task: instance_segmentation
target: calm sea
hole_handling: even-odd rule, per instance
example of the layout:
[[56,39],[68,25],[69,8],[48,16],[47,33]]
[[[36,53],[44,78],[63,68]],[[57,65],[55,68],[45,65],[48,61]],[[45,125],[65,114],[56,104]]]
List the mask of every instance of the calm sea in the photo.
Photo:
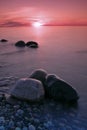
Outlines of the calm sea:
[[[8,42],[6,43],[1,43],[0,41],[0,80],[1,86],[4,86],[4,83],[9,83],[13,76],[13,78],[18,77],[18,78],[23,77],[28,77],[31,72],[35,69],[40,68],[45,69],[48,73],[52,73],[56,74],[77,89],[78,92],[80,96],[79,103],[80,108],[79,106],[80,111],[83,115],[87,116],[87,27],[66,27],[62,26],[64,27],[45,27],[33,28],[35,27],[29,28],[0,28],[0,39],[4,38],[8,40]],[[32,40],[38,42],[40,48],[36,49],[32,49],[27,47],[22,48],[18,48],[13,44],[19,40],[23,40],[26,42]]]

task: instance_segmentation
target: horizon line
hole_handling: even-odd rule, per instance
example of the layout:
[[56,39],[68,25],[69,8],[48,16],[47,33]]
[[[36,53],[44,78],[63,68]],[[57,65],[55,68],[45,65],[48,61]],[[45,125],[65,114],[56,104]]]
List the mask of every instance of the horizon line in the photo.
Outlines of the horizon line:
[[[60,24],[56,25],[48,24],[44,24],[46,25],[41,25],[41,27],[46,26],[52,26],[50,27],[55,26],[87,26],[87,24]],[[12,25],[14,26],[9,25],[5,26],[7,25],[3,26],[0,26],[0,28],[13,27],[34,27],[31,25],[20,25],[18,26],[14,25],[16,26]]]

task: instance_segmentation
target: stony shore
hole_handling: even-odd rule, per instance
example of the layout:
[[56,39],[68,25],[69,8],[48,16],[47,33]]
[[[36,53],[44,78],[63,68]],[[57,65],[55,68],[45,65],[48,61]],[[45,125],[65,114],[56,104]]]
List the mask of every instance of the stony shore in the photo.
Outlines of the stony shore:
[[78,112],[78,108],[74,108],[67,106],[66,105],[55,102],[52,100],[49,101],[49,99],[44,100],[40,103],[34,104],[34,103],[32,104],[28,102],[20,101],[18,101],[14,104],[10,104],[6,101],[6,97],[2,95],[0,97],[0,130],[86,130],[87,126],[87,120],[81,117]]
[[[7,100],[6,100],[9,93],[8,93],[11,88],[13,85],[18,79],[19,78],[13,77],[8,77],[4,78],[1,78],[0,81],[0,130],[86,130],[87,128],[87,119],[80,114],[78,104],[75,105],[77,106],[68,106],[67,104],[63,104],[58,102],[56,102],[50,99],[50,100],[46,98],[42,101],[36,104],[36,103],[31,104],[33,103],[22,101],[17,100],[19,99],[15,99],[15,102],[12,104],[7,102]],[[4,96],[2,95],[5,94]]]

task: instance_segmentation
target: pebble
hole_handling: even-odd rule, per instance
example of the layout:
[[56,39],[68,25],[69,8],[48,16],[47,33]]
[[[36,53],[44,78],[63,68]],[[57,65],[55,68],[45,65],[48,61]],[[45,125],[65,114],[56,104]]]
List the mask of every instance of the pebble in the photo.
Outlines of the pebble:
[[24,112],[23,110],[19,109],[18,109],[16,113],[16,116],[23,116]]
[[[17,105],[11,105],[8,103],[7,103],[5,99],[1,101],[0,102],[0,130],[57,130],[58,127],[58,130],[87,130],[87,118],[81,117],[81,115],[76,115],[76,110],[73,114],[73,111],[63,110],[63,108],[59,109],[56,110],[56,106],[55,103],[52,102],[52,103],[37,105],[30,104],[26,102],[20,103],[15,104]],[[61,107],[57,105],[58,109],[59,108]]]
[[14,122],[15,121],[11,120],[8,125],[10,129],[13,128],[14,128]]
[[0,130],[5,130],[5,127],[4,126],[0,126]]
[[29,130],[36,130],[35,126],[33,125],[29,125]]
[[42,126],[41,128],[39,125],[38,130],[42,130]]
[[28,129],[25,125],[22,130],[28,130]]
[[16,123],[17,128],[18,127],[22,127],[23,126],[23,122],[21,121],[17,122]]
[[64,127],[60,127],[59,130],[68,130]]
[[5,118],[4,117],[0,117],[0,124],[4,124],[5,122]]
[[16,110],[20,108],[20,105],[15,105],[12,107]]
[[16,127],[15,130],[21,130],[21,128],[20,127]]
[[47,121],[49,122],[44,123],[44,127],[47,128],[54,126],[53,125],[51,121]]
[[35,117],[34,122],[35,124],[39,124],[40,123],[39,119],[36,119]]

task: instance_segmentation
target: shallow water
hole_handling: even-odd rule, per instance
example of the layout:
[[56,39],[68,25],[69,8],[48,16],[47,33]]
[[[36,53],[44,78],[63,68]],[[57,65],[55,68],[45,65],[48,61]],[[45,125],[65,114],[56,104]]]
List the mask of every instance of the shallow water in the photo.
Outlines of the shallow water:
[[[79,103],[79,108],[78,113],[83,116],[87,118],[87,109],[86,111],[87,105],[87,35],[87,27],[41,27],[39,28],[1,28],[0,30],[0,34],[1,38],[5,38],[9,40],[7,43],[1,43],[0,41],[0,90],[3,91],[7,91],[9,87],[13,85],[17,79],[21,78],[22,77],[28,77],[29,75],[34,69],[41,68],[45,69],[49,73],[54,73],[61,77],[62,78],[67,82],[77,89],[78,92],[80,96]],[[18,48],[14,46],[15,42],[19,40],[23,40],[26,42],[32,40],[36,40],[39,44],[39,48],[37,49],[33,49],[26,47],[22,48]]]

